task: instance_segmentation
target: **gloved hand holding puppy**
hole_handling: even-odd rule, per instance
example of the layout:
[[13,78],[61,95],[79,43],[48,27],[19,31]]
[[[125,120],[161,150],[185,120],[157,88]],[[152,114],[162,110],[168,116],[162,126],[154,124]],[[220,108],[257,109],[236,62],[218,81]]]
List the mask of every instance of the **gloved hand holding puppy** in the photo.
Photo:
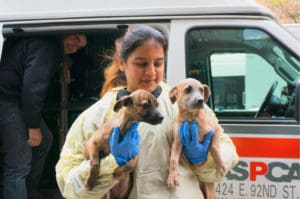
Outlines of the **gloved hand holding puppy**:
[[[187,120],[179,126],[179,132],[180,140],[183,145],[183,152],[186,157],[191,164],[194,165],[202,163],[206,161],[212,136],[214,135],[214,131],[210,131],[205,137],[201,144],[198,140],[198,126],[196,121],[194,121],[190,124]],[[132,124],[128,131],[125,135],[124,139],[120,141],[119,140],[120,133],[118,128],[115,128],[110,138],[110,144],[111,152],[120,166],[126,164],[127,162],[138,154],[140,141],[139,133],[137,129],[139,123],[135,122],[137,123]]]
[[207,135],[206,134],[203,141],[201,144],[198,140],[198,125],[196,121],[191,122],[191,129],[190,126],[190,122],[186,121],[180,125],[179,130],[179,136],[180,140],[183,145],[183,152],[184,154],[187,158],[190,163],[190,164],[194,165],[202,163],[206,161],[212,136],[214,135],[214,131],[211,130]]
[[137,155],[139,151],[140,139],[139,133],[137,129],[139,124],[137,121],[130,126],[128,130],[125,134],[124,138],[120,141],[120,132],[119,128],[115,127],[112,134],[110,138],[110,148],[111,152],[119,166],[126,164],[129,160],[133,158]]

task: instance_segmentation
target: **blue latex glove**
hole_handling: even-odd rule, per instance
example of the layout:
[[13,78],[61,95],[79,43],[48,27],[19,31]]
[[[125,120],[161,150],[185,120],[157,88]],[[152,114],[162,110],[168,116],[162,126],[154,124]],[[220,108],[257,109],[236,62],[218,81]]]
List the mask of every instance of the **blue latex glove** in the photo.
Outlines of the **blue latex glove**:
[[214,135],[214,131],[209,131],[209,133],[208,134],[204,136],[204,139],[202,143],[199,143],[198,138],[198,125],[196,121],[193,121],[190,129],[190,125],[188,121],[186,121],[180,125],[179,130],[179,136],[180,140],[183,145],[183,152],[184,154],[187,158],[191,165],[195,165],[206,161],[212,136]]
[[139,124],[140,123],[136,122],[129,127],[122,140],[120,142],[120,133],[119,128],[115,127],[112,134],[110,138],[110,149],[112,154],[115,158],[116,161],[119,166],[126,164],[126,163],[137,155],[139,151],[140,138],[139,133],[137,129]]

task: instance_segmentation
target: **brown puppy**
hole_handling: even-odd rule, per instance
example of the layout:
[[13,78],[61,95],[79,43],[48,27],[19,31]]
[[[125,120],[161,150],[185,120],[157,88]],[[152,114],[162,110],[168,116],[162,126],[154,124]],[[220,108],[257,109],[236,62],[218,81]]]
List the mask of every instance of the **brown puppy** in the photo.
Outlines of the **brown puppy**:
[[[179,110],[174,127],[174,140],[172,146],[170,164],[170,169],[168,178],[167,183],[169,188],[173,188],[179,184],[178,164],[182,149],[182,143],[180,142],[178,129],[181,124],[186,120],[190,122],[197,120],[198,124],[199,132],[198,138],[201,143],[204,137],[210,130],[214,130],[215,134],[212,138],[211,145],[211,153],[215,163],[217,171],[221,173],[221,175],[225,175],[225,166],[221,159],[220,154],[220,136],[223,132],[222,128],[214,117],[214,113],[209,109],[204,109],[204,103],[207,102],[210,95],[210,90],[208,86],[202,83],[195,79],[189,78],[180,82],[175,86],[171,90],[169,94],[170,98],[173,104],[177,101]],[[205,192],[207,198],[215,198],[214,183],[210,183],[204,182]]]
[[[114,106],[114,111],[117,112],[116,116],[104,124],[90,137],[85,145],[84,150],[84,154],[85,158],[90,160],[90,169],[89,174],[85,182],[85,186],[87,190],[93,189],[96,184],[97,178],[99,174],[100,159],[108,155],[110,151],[109,139],[112,133],[114,127],[118,127],[120,131],[120,139],[122,139],[128,128],[135,122],[146,122],[152,124],[158,124],[162,122],[163,116],[157,111],[158,103],[155,97],[150,93],[144,90],[140,89],[133,92],[129,95],[125,96],[118,100]],[[124,165],[120,166],[114,170],[113,177],[118,180],[129,178],[129,173],[134,169],[136,162],[137,156],[129,161]]]

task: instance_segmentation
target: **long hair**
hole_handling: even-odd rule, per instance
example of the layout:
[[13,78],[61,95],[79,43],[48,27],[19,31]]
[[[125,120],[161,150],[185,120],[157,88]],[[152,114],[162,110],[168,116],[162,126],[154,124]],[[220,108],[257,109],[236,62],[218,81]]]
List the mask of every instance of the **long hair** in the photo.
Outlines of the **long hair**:
[[166,55],[167,49],[167,40],[165,36],[161,32],[154,28],[150,26],[146,25],[135,25],[128,29],[123,37],[120,38],[115,41],[115,50],[114,55],[110,57],[111,61],[107,68],[106,68],[104,73],[105,81],[102,88],[100,96],[102,96],[108,91],[115,87],[120,86],[126,86],[127,83],[125,73],[119,69],[119,60],[126,62],[131,53],[137,48],[144,44],[147,40],[153,39],[159,43],[160,43],[164,51],[165,56]]
[[124,73],[124,72],[119,69],[119,55],[120,39],[117,39],[115,42],[115,47],[114,51],[115,51],[113,55],[111,56],[108,55],[106,58],[110,60],[111,60],[110,63],[104,71],[105,82],[104,83],[101,90],[100,97],[102,97],[105,93],[113,88],[118,86],[122,86],[126,85],[127,81],[126,82],[126,77]]

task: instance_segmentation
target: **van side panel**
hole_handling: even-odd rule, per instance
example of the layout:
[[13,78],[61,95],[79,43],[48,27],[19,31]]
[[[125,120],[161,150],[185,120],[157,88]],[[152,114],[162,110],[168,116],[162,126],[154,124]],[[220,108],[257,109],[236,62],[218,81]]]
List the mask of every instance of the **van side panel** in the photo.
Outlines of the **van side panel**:
[[219,198],[251,198],[255,199],[262,198],[281,198],[298,199],[300,191],[300,160],[300,138],[299,133],[295,133],[295,131],[299,132],[299,126],[297,125],[290,127],[291,133],[287,136],[285,132],[288,128],[281,128],[285,131],[275,136],[274,129],[276,127],[261,125],[257,125],[255,132],[263,132],[258,134],[253,132],[245,133],[241,130],[237,131],[233,131],[230,127],[226,125],[225,129],[229,128],[230,136],[235,144],[241,161],[231,170],[222,181],[217,183],[216,192]]
[[186,15],[187,13],[190,15],[201,15],[224,14],[242,14],[262,15],[270,17],[274,17],[270,10],[264,7],[252,0],[230,0],[190,0],[186,1],[176,0],[162,0],[142,1],[136,0],[124,1],[114,0],[108,1],[104,4],[96,0],[90,0],[87,2],[79,0],[75,0],[69,4],[56,0],[42,2],[34,0],[27,0],[25,4],[20,5],[20,1],[16,0],[7,1],[5,0],[0,0],[0,21],[15,21],[34,20],[57,19],[76,19],[90,17],[104,17],[108,18],[117,17],[132,17],[147,16],[151,17],[160,16],[167,16]]

